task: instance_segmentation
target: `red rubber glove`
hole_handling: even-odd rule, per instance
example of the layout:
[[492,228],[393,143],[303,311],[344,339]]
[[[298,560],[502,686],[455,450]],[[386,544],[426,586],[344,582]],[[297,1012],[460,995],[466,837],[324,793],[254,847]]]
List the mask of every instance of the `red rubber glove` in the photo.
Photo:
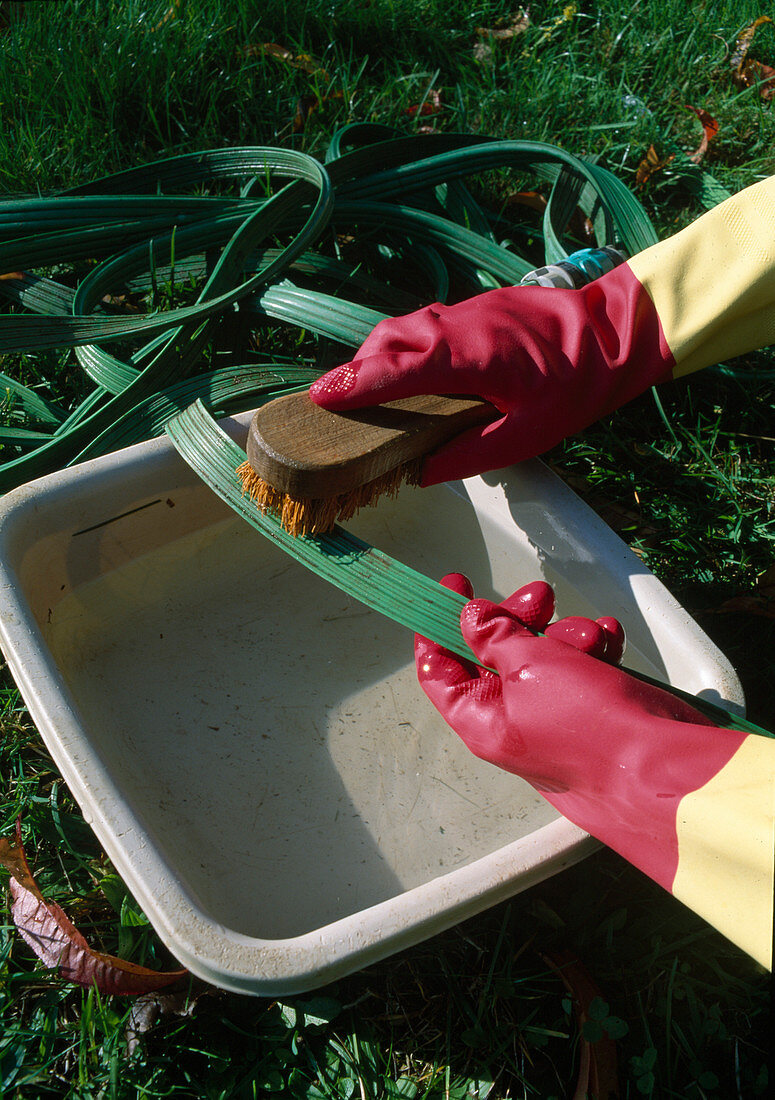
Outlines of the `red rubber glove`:
[[[623,635],[617,620],[566,619],[547,626],[554,610],[554,593],[544,581],[523,587],[500,605],[480,598],[467,603],[461,614],[462,634],[479,661],[497,672],[470,665],[437,645],[417,635],[415,649],[419,681],[427,696],[474,754],[528,780],[566,817],[602,841],[670,890],[679,863],[675,813],[683,796],[707,783],[729,761],[747,735],[714,726],[705,716],[672,694],[639,681],[611,663],[621,655]],[[466,596],[472,596],[471,584],[459,574],[450,574],[441,583]],[[536,636],[533,630],[545,630],[546,637]]]
[[653,384],[670,377],[674,363],[653,304],[626,263],[579,290],[526,286],[493,290],[453,306],[435,304],[403,317],[384,320],[375,327],[353,360],[325,375],[311,386],[311,398],[322,407],[343,411],[425,393],[478,395],[495,405],[493,422],[466,431],[426,459],[421,483],[427,485],[499,468],[543,452],[633,398]]

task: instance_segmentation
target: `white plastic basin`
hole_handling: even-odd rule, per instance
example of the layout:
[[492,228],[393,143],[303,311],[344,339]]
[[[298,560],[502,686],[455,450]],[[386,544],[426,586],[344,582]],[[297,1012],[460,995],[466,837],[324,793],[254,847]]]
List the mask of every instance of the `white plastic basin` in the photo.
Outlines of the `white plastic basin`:
[[[309,990],[421,940],[559,871],[592,851],[596,842],[556,814],[527,784],[471,757],[416,686],[410,634],[299,567],[236,517],[192,473],[166,440],[156,440],[33,482],[0,500],[0,633],[3,650],[39,731],[105,850],[174,955],[200,977],[226,988],[267,996]],[[628,632],[627,664],[738,710],[743,694],[731,666],[635,555],[540,462],[532,462],[496,475],[423,491],[408,489],[347,525],[377,546],[431,576],[465,570],[481,594],[501,598],[527,580],[542,576],[556,587],[560,614],[618,615]],[[235,437],[244,436],[247,415],[229,423]]]

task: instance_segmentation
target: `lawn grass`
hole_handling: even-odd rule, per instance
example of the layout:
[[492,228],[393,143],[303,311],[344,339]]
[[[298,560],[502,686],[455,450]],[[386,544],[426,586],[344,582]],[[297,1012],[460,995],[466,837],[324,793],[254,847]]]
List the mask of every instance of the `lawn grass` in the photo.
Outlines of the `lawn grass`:
[[[419,126],[546,141],[600,160],[632,188],[650,145],[659,159],[698,147],[702,128],[686,104],[707,110],[720,124],[703,165],[730,192],[774,172],[775,114],[756,89],[735,86],[730,63],[738,33],[763,10],[751,0],[688,4],[682,0],[531,3],[527,29],[500,39],[477,30],[516,27],[511,3],[426,0],[329,0],[325,3],[183,0],[63,3],[2,6],[6,29],[0,29],[0,189],[7,195],[47,192],[170,154],[231,145],[283,145],[322,157],[334,130],[351,121],[379,122],[411,132]],[[766,1095],[768,982],[756,966],[696,917],[608,851],[573,870],[411,951],[310,996],[270,1004],[194,985],[133,1046],[129,1003],[73,988],[39,969],[7,920],[0,934],[0,1097],[261,1096],[566,1097],[578,1072],[579,1043],[566,989],[546,960],[566,949],[578,954],[598,985],[617,1041],[623,1096],[745,1098]],[[760,579],[772,563],[775,357],[765,352],[648,395],[549,454],[548,459],[642,556],[734,662],[745,688],[751,718],[768,727],[775,721],[770,663],[775,604]],[[2,802],[0,834],[8,836],[18,813],[43,892],[61,903],[95,946],[162,969],[171,961],[107,863],[50,760],[5,669],[0,693]],[[702,213],[691,179],[675,160],[654,173],[638,194],[663,235]],[[81,384],[70,357],[58,352],[1,364],[32,383],[51,382],[73,402]],[[775,66],[775,28],[764,24],[754,37],[751,55]],[[496,201],[519,183],[500,174],[478,182]],[[287,61],[260,49],[270,41],[290,51]],[[439,92],[441,108],[435,115],[418,111]]]

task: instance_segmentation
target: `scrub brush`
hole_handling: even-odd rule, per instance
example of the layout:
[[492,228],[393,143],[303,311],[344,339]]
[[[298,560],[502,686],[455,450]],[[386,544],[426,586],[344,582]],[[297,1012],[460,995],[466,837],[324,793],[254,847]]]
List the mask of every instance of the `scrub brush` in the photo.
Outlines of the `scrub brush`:
[[247,460],[237,471],[245,491],[263,512],[277,515],[283,527],[293,535],[324,534],[339,521],[345,521],[361,508],[375,503],[383,495],[395,495],[402,484],[418,484],[424,457],[465,429],[491,420],[497,413],[493,406],[479,399],[425,395],[389,402],[378,406],[341,413],[322,409],[312,401],[307,392],[284,395],[259,408],[251,421],[247,443]]

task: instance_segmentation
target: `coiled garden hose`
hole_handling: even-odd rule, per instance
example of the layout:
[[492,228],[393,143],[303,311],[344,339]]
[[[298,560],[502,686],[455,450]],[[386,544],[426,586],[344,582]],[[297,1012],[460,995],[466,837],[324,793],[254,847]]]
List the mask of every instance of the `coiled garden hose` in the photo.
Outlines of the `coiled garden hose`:
[[[49,348],[71,349],[93,388],[73,411],[4,374],[5,406],[0,441],[13,455],[0,465],[0,493],[57,469],[166,432],[182,455],[237,512],[290,555],[369,606],[470,659],[458,625],[462,598],[341,530],[317,539],[292,538],[243,498],[235,470],[245,456],[217,427],[214,418],[252,408],[290,389],[307,387],[327,366],[249,353],[247,340],[254,329],[275,322],[318,336],[321,353],[329,340],[356,349],[380,319],[454,294],[463,298],[489,287],[541,279],[595,277],[621,251],[631,255],[657,241],[643,206],[619,180],[599,165],[550,145],[453,134],[402,136],[384,127],[356,124],[335,134],[323,163],[297,151],[258,147],[212,150],[165,159],[47,197],[0,200],[0,293],[12,308],[0,316],[0,355],[35,356]],[[507,220],[478,202],[463,180],[505,170],[549,184],[550,193],[540,226]],[[596,249],[578,254],[578,241],[567,240],[567,224],[577,207],[586,215]],[[714,720],[739,729],[764,731],[713,706]],[[414,291],[419,279],[426,288],[420,300]]]

